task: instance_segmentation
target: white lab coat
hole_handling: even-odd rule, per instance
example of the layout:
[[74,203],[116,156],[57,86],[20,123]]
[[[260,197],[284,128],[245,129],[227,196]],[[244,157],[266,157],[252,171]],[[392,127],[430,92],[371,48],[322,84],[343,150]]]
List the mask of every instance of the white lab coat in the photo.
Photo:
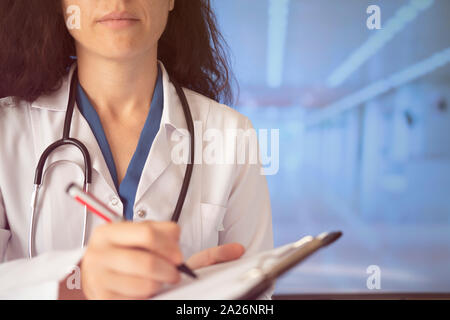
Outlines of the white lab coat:
[[[14,103],[11,98],[0,99],[0,297],[9,298],[56,299],[58,282],[69,274],[81,259],[84,251],[81,247],[83,208],[64,193],[69,182],[76,182],[81,185],[83,181],[83,159],[78,150],[72,147],[64,147],[51,155],[45,167],[44,180],[37,211],[35,245],[37,257],[27,260],[28,234],[30,219],[30,203],[36,164],[44,149],[62,136],[63,126],[73,68],[59,90],[49,95],[40,97],[32,104],[22,101]],[[231,242],[239,242],[245,246],[247,255],[272,248],[273,242],[270,202],[267,184],[258,164],[211,165],[197,164],[194,169],[188,193],[179,221],[181,232],[180,244],[185,258],[205,248]],[[183,130],[187,128],[180,101],[164,67],[160,64],[163,72],[164,108],[160,127],[144,167],[137,191],[134,209],[135,213],[134,220],[170,221],[178,197],[186,166],[174,164],[171,160],[171,150],[176,142],[172,140],[172,133],[183,135]],[[123,209],[112,179],[97,142],[87,122],[75,107],[72,123],[71,137],[79,139],[86,145],[91,155],[93,167],[93,181],[90,191],[118,212]],[[252,127],[250,121],[238,112],[192,91],[184,89],[195,121],[200,121],[203,130],[213,128],[221,130],[233,128],[247,129]],[[94,227],[105,222],[93,215],[88,215],[87,239],[91,235]]]

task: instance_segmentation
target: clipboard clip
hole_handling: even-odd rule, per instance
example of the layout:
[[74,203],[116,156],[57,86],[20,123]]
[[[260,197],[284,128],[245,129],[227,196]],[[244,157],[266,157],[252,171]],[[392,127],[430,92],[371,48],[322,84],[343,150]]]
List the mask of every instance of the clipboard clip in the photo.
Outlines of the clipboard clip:
[[[240,298],[253,298],[260,294],[274,283],[276,279],[298,263],[305,259],[319,249],[325,247],[334,242],[342,236],[342,232],[340,230],[335,232],[328,232],[322,233],[316,237],[310,236],[306,236],[290,245],[283,247],[276,251],[260,257],[260,260],[257,265],[245,273],[243,275],[240,279],[243,281],[256,282],[257,284],[246,294]],[[267,268],[268,262],[272,262],[272,264]]]
[[245,281],[250,281],[256,278],[262,278],[268,275],[268,273],[265,267],[271,262],[275,262],[291,253],[307,243],[313,240],[315,238],[309,235],[308,235],[293,243],[289,245],[282,247],[277,251],[260,257],[258,264],[254,267],[242,275],[240,280]]

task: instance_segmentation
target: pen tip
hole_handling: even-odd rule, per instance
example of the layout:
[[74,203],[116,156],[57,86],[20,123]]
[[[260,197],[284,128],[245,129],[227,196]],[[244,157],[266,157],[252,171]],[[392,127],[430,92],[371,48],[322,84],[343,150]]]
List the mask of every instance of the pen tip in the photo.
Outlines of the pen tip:
[[177,268],[179,271],[184,273],[191,277],[196,279],[197,278],[198,278],[196,274],[188,267],[184,264],[182,264],[177,267]]

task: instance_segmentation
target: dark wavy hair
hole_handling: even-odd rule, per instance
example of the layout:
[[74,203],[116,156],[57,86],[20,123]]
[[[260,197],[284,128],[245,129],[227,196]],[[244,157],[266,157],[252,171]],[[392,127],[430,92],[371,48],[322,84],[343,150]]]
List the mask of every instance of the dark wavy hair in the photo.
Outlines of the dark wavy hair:
[[[48,94],[60,88],[63,78],[68,72],[69,68],[74,62],[73,56],[76,56],[74,40],[66,28],[62,9],[61,0],[0,0],[0,97],[12,96],[32,102],[43,94]],[[233,102],[232,83],[233,78],[228,59],[228,48],[217,26],[217,21],[209,0],[176,0],[174,10],[170,12],[166,28],[159,42],[158,59],[162,61],[168,72],[180,85],[218,101],[229,104]]]

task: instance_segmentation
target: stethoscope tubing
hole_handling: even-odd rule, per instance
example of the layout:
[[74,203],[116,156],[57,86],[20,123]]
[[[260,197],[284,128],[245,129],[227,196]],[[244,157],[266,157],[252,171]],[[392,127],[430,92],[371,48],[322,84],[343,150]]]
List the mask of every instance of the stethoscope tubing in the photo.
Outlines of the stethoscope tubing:
[[187,99],[182,89],[175,80],[171,79],[172,84],[173,83],[181,102],[187,125],[190,136],[190,159],[186,167],[186,170],[182,186],[176,206],[172,217],[171,221],[177,223],[179,219],[184,202],[186,198],[193,170],[194,163],[195,159],[195,134],[194,125],[191,112],[189,106]]

